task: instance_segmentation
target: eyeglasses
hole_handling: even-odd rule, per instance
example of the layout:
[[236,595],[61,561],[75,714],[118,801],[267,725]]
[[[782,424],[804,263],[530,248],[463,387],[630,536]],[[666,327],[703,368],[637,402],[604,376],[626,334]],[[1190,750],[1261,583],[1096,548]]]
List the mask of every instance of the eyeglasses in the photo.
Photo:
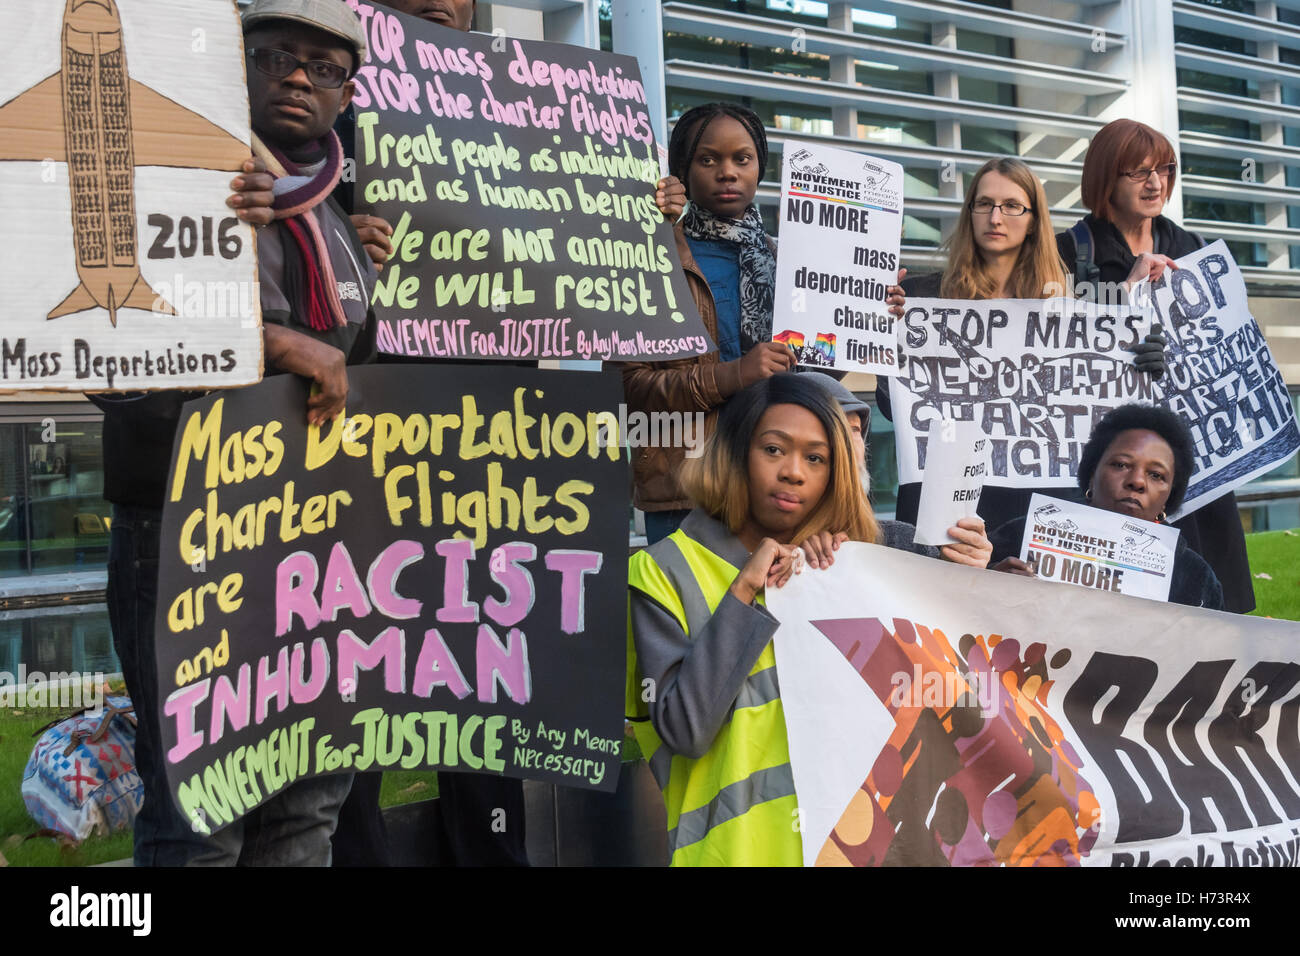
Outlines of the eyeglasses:
[[1140,169],[1124,172],[1123,175],[1133,182],[1138,183],[1145,182],[1153,172],[1158,174],[1163,181],[1171,178],[1177,169],[1177,163],[1169,163],[1151,168]]
[[981,215],[990,215],[994,209],[999,209],[1004,216],[1018,217],[1030,212],[1031,208],[1015,200],[1010,200],[999,203],[995,203],[985,197],[970,202],[969,207],[973,213]]
[[300,61],[290,54],[280,50],[268,48],[254,48],[246,50],[246,55],[252,58],[255,66],[260,73],[277,78],[284,78],[290,76],[299,68],[303,68],[308,79],[314,87],[322,89],[338,89],[347,81],[350,72],[348,68],[323,60]]

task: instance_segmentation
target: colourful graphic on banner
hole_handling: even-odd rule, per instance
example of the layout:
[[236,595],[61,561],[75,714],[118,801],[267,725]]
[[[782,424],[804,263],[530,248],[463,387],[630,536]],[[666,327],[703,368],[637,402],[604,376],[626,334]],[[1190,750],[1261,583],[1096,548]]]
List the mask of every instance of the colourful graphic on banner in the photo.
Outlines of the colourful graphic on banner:
[[896,728],[817,857],[817,865],[946,865],[969,866],[1022,865],[1077,866],[1096,838],[1097,799],[1080,773],[1081,761],[1045,707],[1050,670],[1068,663],[1072,652],[1061,648],[1050,659],[1045,644],[1033,643],[1022,651],[1017,640],[964,634],[955,651],[944,632],[903,618],[886,625],[876,618],[811,622],[838,648],[893,716]]
[[773,639],[806,865],[1117,866],[1291,865],[1300,857],[1300,695],[1300,664],[1294,661],[1300,630],[1294,622],[1229,614],[960,566],[880,546],[849,542],[841,546],[830,569],[810,569],[766,595],[768,609],[782,624]]

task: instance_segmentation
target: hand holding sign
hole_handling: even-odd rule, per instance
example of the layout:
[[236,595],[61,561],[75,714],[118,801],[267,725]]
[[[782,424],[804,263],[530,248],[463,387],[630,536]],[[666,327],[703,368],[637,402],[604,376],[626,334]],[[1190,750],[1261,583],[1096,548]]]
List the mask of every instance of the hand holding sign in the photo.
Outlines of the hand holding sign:
[[1179,530],[1117,512],[1107,511],[1036,494],[1032,497],[1021,546],[1020,560],[1040,578],[1163,601],[1168,600]]

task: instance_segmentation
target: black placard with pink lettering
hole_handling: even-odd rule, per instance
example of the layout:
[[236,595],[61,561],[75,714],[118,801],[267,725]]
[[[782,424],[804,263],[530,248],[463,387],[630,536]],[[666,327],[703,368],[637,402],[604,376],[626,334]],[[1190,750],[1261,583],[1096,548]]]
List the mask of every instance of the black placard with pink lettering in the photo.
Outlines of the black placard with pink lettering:
[[382,352],[443,358],[661,360],[697,355],[715,348],[696,311],[677,254],[673,232],[654,202],[660,170],[645,93],[635,59],[580,47],[460,32],[353,0],[366,25],[370,59],[356,76],[356,208],[385,218],[394,228],[393,249],[374,298]]
[[621,740],[626,636],[627,472],[616,413],[622,392],[617,374],[513,369],[509,381],[461,365],[353,368],[346,412],[323,429],[305,427],[307,384],[291,375],[188,403],[178,429],[163,524],[156,626],[163,755],[176,802],[198,830],[219,829],[301,778],[350,770],[447,769],[476,771],[604,790],[615,787]]

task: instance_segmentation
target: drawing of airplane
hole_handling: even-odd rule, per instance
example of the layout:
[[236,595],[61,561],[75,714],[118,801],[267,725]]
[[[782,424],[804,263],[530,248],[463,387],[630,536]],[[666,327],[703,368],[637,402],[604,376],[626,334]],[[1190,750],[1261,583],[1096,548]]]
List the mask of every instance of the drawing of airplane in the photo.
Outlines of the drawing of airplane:
[[[135,166],[158,166],[238,171],[250,154],[248,145],[217,125],[129,77],[121,21],[115,0],[67,0],[62,25],[62,68],[0,107],[0,161],[57,161],[68,165],[78,286],[46,316],[50,320],[102,306],[115,327],[118,309],[129,308],[175,315],[175,309],[154,292],[140,272],[134,190]],[[148,128],[136,124],[143,116],[150,118]]]

